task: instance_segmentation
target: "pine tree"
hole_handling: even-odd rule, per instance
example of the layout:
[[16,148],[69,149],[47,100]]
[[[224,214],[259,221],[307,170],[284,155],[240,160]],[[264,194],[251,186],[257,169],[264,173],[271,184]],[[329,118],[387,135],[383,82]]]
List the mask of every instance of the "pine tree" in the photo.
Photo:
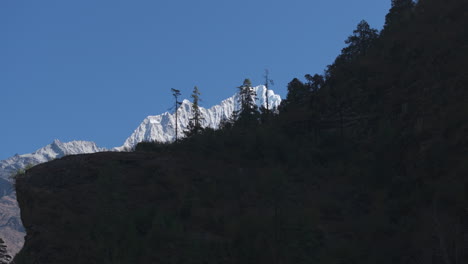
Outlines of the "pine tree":
[[414,2],[411,0],[392,0],[391,3],[391,7],[388,14],[386,15],[385,19],[384,32],[387,32],[393,28],[397,27],[404,24],[408,21],[411,15],[413,7],[414,7]]
[[202,116],[199,106],[199,101],[201,101],[200,97],[201,93],[199,91],[197,86],[194,87],[191,97],[192,99],[192,117],[189,122],[188,129],[189,130],[185,131],[185,135],[188,137],[198,134],[203,131],[203,126],[202,128],[201,122],[204,118]]
[[6,264],[10,263],[10,262],[12,258],[8,253],[7,250],[7,246],[6,246],[4,241],[0,237],[0,264]]
[[316,92],[324,85],[325,81],[323,76],[318,74],[316,74],[313,76],[309,75],[311,74],[306,74],[305,77],[307,81],[308,90],[311,92],[315,93]]
[[283,100],[281,104],[281,111],[287,111],[292,107],[298,107],[303,105],[308,101],[307,98],[309,97],[309,93],[307,89],[307,86],[302,83],[299,79],[295,78],[290,82],[289,82],[287,87],[288,91],[286,100]]
[[251,122],[249,121],[255,120],[256,116],[258,113],[258,108],[255,103],[256,97],[256,92],[253,90],[251,82],[249,79],[245,79],[242,85],[238,87],[239,91],[238,96],[238,101],[240,105],[240,109],[234,113],[236,120],[242,123],[247,122]]
[[175,88],[171,88],[171,91],[173,96],[175,100],[175,106],[174,104],[175,110],[175,142],[179,141],[178,140],[178,109],[181,104],[181,103],[178,99],[179,96],[181,95],[180,90],[174,89]]
[[375,42],[379,35],[377,30],[370,27],[370,25],[363,19],[357,26],[352,35],[348,37],[348,39],[344,42],[349,45],[342,50],[342,54],[340,56],[346,61],[348,61],[359,55],[364,55],[367,51]]

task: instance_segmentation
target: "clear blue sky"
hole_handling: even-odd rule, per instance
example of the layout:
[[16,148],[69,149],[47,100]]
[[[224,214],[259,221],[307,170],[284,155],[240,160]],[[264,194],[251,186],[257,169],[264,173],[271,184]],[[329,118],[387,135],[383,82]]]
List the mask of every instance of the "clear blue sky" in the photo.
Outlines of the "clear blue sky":
[[268,68],[275,83],[272,89],[284,96],[286,92],[286,85],[292,78],[322,72],[326,65],[330,64],[344,46],[344,41],[363,18],[373,27],[381,30],[385,15],[390,7],[390,0],[291,0],[285,1],[249,0],[75,0],[0,0],[0,160],[16,154],[29,153],[58,139],[62,141],[85,140],[95,141],[99,146],[108,147],[120,146],[146,116],[160,114],[171,106],[170,88],[180,89],[186,98],[196,84],[202,92],[203,106],[210,106],[233,94],[244,78],[250,78],[254,84],[261,84],[264,69]]

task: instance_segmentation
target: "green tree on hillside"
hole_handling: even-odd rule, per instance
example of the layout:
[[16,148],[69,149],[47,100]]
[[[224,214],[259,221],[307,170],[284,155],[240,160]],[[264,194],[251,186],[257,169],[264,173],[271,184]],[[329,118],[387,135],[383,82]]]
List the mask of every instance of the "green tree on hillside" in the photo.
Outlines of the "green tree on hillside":
[[199,101],[201,101],[200,96],[201,94],[197,86],[194,87],[191,97],[192,99],[192,117],[189,122],[187,131],[185,131],[185,135],[188,137],[198,134],[203,131],[203,126],[202,128],[201,122],[204,118],[202,116],[199,106]]

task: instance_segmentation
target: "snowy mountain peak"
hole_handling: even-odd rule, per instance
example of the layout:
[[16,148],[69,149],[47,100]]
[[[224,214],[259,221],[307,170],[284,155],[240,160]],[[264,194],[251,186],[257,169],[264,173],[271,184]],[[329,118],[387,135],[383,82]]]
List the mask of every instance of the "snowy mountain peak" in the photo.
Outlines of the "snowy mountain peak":
[[[123,146],[113,149],[119,151],[133,149],[139,142],[146,141],[172,142],[175,138],[175,113],[166,112],[162,114],[154,116],[148,116],[125,142]],[[222,121],[230,118],[234,111],[239,110],[238,95],[236,94],[224,100],[218,105],[213,106],[209,108],[200,107],[203,119],[202,126],[217,129]],[[252,88],[256,93],[256,105],[266,107],[266,99],[268,96],[269,108],[272,109],[277,108],[281,102],[281,97],[272,90],[268,90],[268,94],[266,94],[266,88],[263,84]],[[178,119],[178,126],[179,136],[183,136],[183,131],[187,129],[191,115],[192,104],[188,99],[183,99],[181,106],[177,109]]]
[[[97,147],[94,142],[82,141],[61,142],[58,138],[50,144],[30,154],[16,155],[5,160],[0,161],[0,185],[5,185],[2,198],[0,195],[0,209],[3,209],[3,215],[0,230],[0,234],[5,240],[9,248],[14,250],[15,254],[21,248],[23,241],[24,233],[24,229],[19,225],[12,226],[3,224],[5,219],[9,222],[20,223],[19,209],[16,203],[9,205],[4,201],[15,201],[14,193],[9,185],[10,181],[9,177],[19,170],[24,168],[28,165],[34,165],[45,162],[68,155],[99,152],[107,150]],[[118,151],[131,149],[138,143],[144,141],[154,141],[169,142],[174,141],[175,113],[166,112],[162,114],[154,116],[148,116],[125,142],[123,146],[113,149]],[[218,128],[221,121],[230,117],[234,111],[239,109],[238,99],[238,95],[236,94],[218,104],[207,109],[202,107],[200,109],[204,119],[202,123],[204,127]],[[269,90],[266,96],[266,86],[261,85],[252,88],[257,94],[256,102],[258,106],[262,106],[266,107],[266,98],[268,97],[269,105],[270,109],[278,107],[281,102],[280,96]],[[180,137],[187,127],[191,116],[192,105],[190,101],[185,99],[177,110]],[[10,206],[11,211],[7,214],[4,209]],[[10,230],[15,233],[11,236]]]
[[34,165],[45,162],[68,155],[80,154],[85,153],[93,153],[106,150],[98,147],[94,142],[84,141],[73,141],[64,143],[56,139],[52,143],[29,154],[16,155],[5,160],[0,161],[0,178],[8,179],[12,174],[18,170],[23,168],[29,165]]
[[106,150],[96,146],[95,142],[83,141],[62,142],[56,139],[50,144],[30,154],[16,155],[5,160],[0,160],[0,212],[1,216],[0,223],[0,235],[4,240],[8,246],[10,253],[16,254],[23,245],[25,233],[21,223],[20,212],[16,199],[14,189],[11,185],[11,181],[10,176],[14,175],[18,170],[23,169],[29,165],[35,165],[68,155],[99,152]]
[[[107,150],[98,146],[93,142],[83,141],[62,142],[56,138],[52,143],[30,154],[16,155],[5,160],[0,161],[0,178],[7,179],[12,173],[29,165],[34,165],[45,162],[68,155],[99,152]],[[159,115],[153,116],[148,116],[125,142],[123,146],[112,149],[119,151],[133,149],[139,142],[146,141],[172,142],[175,138],[175,113],[166,112]],[[238,94],[236,94],[209,108],[199,107],[203,117],[202,126],[217,129],[222,121],[230,118],[234,111],[239,110]],[[268,100],[270,109],[276,108],[281,104],[281,99],[279,95],[275,94],[273,90],[269,90],[267,95],[265,85],[260,85],[252,88],[256,93],[256,105],[266,107],[266,97]],[[192,103],[185,98],[177,110],[178,118],[178,126],[179,136],[183,136],[183,131],[187,129],[189,121],[191,117]]]

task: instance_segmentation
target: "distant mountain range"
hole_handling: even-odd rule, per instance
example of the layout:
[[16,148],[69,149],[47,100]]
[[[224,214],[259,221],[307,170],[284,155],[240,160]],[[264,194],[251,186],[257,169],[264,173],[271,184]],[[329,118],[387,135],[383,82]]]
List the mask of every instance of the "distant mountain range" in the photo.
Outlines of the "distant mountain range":
[[[20,212],[19,208],[16,202],[16,197],[13,189],[11,176],[20,170],[25,168],[69,155],[92,153],[106,151],[131,151],[139,142],[148,141],[171,142],[175,139],[175,113],[166,112],[162,114],[145,118],[135,131],[126,140],[122,146],[111,149],[101,148],[96,145],[96,143],[88,141],[80,141],[62,142],[56,139],[50,144],[32,153],[20,155],[16,155],[7,159],[0,161],[0,237],[4,239],[11,254],[16,254],[21,248],[24,242],[25,231],[21,223]],[[202,126],[217,129],[222,121],[228,119],[232,115],[234,111],[239,110],[238,93],[226,99],[219,104],[208,108],[199,107],[203,117]],[[266,95],[266,87],[262,85],[253,87],[257,95],[256,102],[257,105],[266,107],[267,96],[270,110],[276,108],[281,104],[281,97],[272,90],[268,90],[268,95]],[[191,102],[184,99],[178,110],[178,124],[179,136],[183,135],[183,131],[187,129],[189,121],[191,117]]]
[[32,153],[20,155],[16,155],[5,160],[0,161],[0,178],[7,179],[13,174],[17,171],[24,168],[29,165],[35,165],[68,155],[80,154],[87,153],[93,153],[106,150],[103,148],[99,148],[94,142],[84,141],[75,141],[64,143],[58,140],[54,140],[52,143]]

